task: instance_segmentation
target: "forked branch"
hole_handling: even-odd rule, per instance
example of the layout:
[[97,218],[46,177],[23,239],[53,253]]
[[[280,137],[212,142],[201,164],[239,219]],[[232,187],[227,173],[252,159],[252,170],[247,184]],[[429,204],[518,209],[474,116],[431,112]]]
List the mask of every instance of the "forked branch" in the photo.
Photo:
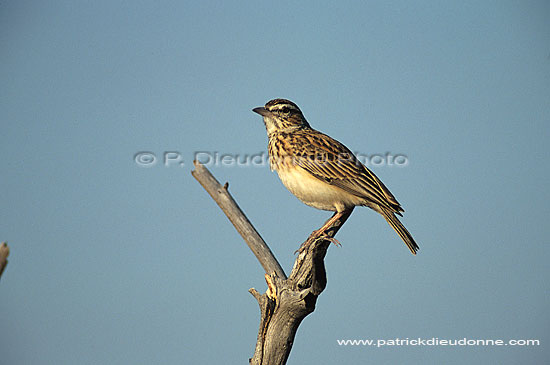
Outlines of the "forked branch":
[[295,262],[291,273],[288,278],[266,243],[262,239],[228,192],[228,183],[222,186],[201,163],[195,162],[195,169],[192,174],[212,197],[228,217],[255,255],[266,272],[265,277],[268,287],[266,293],[261,294],[253,288],[249,290],[259,303],[261,314],[260,324],[254,356],[248,361],[252,364],[285,364],[289,356],[298,327],[303,319],[314,311],[317,298],[326,286],[326,273],[324,263],[324,258],[334,236],[352,213],[352,209],[344,214],[324,231],[324,235],[309,242],[299,254]]

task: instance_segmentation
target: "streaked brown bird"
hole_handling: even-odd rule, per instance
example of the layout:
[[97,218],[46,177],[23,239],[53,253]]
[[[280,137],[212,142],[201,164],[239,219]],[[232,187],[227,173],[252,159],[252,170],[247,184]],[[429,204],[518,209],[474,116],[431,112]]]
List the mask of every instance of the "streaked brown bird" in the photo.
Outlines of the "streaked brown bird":
[[312,128],[296,104],[286,99],[275,99],[266,103],[264,107],[257,107],[252,110],[262,116],[268,135],[268,150],[271,169],[276,171],[285,187],[305,204],[321,210],[334,211],[334,215],[320,229],[313,232],[313,236],[319,236],[338,219],[356,206],[366,206],[381,214],[403,240],[411,252],[415,255],[419,248],[411,235],[395,215],[402,216],[403,209],[393,195],[374,173],[364,166],[348,148],[338,141]]

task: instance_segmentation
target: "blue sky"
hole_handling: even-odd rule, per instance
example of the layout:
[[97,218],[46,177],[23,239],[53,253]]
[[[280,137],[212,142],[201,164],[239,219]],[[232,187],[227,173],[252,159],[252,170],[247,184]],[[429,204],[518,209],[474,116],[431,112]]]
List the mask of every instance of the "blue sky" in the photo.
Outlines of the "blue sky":
[[[244,156],[265,153],[267,139],[261,118],[250,110],[280,96],[298,103],[311,125],[341,141],[354,151],[368,155],[406,155],[407,164],[370,166],[406,208],[403,221],[422,248],[415,258],[381,217],[365,208],[357,209],[337,236],[343,248],[330,247],[326,261],[329,284],[318,300],[316,311],[302,322],[288,364],[408,363],[487,364],[543,363],[549,356],[549,169],[547,141],[550,137],[550,5],[545,1],[386,2],[231,2],[5,1],[0,4],[0,154],[0,239],[11,244],[10,262],[0,282],[0,353],[6,364],[118,364],[245,363],[253,353],[259,319],[257,303],[247,291],[250,287],[265,291],[262,269],[226,218],[190,174],[197,151]],[[229,181],[232,194],[289,273],[297,246],[331,214],[306,207],[290,194],[265,164],[246,166],[211,164],[210,170],[221,182]],[[539,339],[541,346],[473,347],[397,346],[384,348],[337,346],[338,339],[420,338],[451,339]],[[156,154],[156,163],[145,167],[135,162],[134,155],[146,151]],[[178,163],[162,163],[166,151],[179,153]]]

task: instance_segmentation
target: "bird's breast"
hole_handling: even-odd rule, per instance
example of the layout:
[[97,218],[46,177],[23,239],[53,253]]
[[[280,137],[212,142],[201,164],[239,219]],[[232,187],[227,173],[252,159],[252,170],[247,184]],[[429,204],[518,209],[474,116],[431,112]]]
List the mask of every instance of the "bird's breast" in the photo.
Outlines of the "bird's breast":
[[353,206],[361,205],[361,199],[343,190],[317,178],[298,166],[292,166],[286,167],[280,166],[277,170],[279,177],[286,188],[299,199],[304,203],[318,209],[332,211],[343,211]]

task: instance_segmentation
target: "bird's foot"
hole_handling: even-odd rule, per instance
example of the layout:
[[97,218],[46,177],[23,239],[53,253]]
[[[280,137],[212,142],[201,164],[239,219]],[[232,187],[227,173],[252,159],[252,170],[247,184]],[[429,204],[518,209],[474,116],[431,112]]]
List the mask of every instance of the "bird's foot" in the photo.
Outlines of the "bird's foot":
[[342,244],[336,239],[332,237],[326,236],[322,236],[319,238],[322,238],[331,242],[337,246],[338,247],[342,247]]
[[341,247],[342,246],[340,242],[336,239],[327,235],[327,234],[323,232],[319,232],[319,230],[317,230],[312,232],[306,241],[302,243],[298,250],[295,251],[294,254],[298,253],[299,254],[303,252],[306,249],[312,244],[316,242],[318,240],[326,240],[333,243],[334,244],[339,247]]
[[309,236],[306,241],[305,241],[300,245],[299,249],[294,252],[294,254],[298,253],[302,253],[302,252],[319,238],[323,232],[322,232],[319,230],[314,230]]

